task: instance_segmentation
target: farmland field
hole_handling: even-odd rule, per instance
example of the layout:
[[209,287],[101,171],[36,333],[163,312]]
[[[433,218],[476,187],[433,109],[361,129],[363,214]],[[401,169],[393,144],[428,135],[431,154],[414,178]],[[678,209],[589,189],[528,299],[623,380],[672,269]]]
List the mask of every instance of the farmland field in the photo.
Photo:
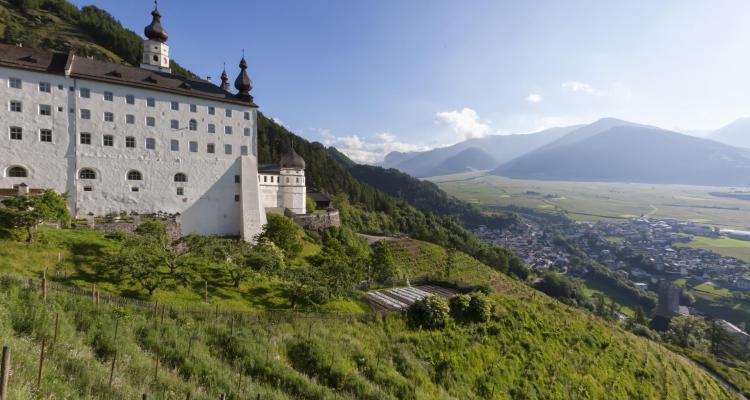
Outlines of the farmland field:
[[428,178],[447,192],[463,200],[484,206],[508,206],[512,205],[531,208],[540,211],[562,211],[577,221],[592,221],[606,219],[620,219],[644,216],[674,218],[723,228],[750,229],[750,201],[716,194],[732,192],[741,188],[631,183],[547,181],[520,180],[486,175],[480,172],[467,173]]
[[701,236],[695,236],[690,242],[683,244],[678,244],[677,246],[691,247],[696,248],[706,249],[725,256],[734,257],[745,261],[750,262],[750,241],[746,241],[734,239],[727,237],[713,238]]

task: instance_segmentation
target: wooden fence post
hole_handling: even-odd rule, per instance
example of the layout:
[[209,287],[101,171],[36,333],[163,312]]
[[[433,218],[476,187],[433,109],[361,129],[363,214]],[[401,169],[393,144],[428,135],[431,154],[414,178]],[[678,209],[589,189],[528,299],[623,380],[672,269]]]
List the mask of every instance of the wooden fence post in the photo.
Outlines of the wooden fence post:
[[55,323],[53,337],[53,345],[56,345],[57,337],[58,337],[59,317],[59,312],[57,312],[55,318]]
[[43,369],[44,360],[46,343],[46,337],[42,339],[42,341],[40,355],[39,367],[38,372],[37,387],[40,387]]
[[10,347],[7,345],[3,346],[2,359],[2,363],[0,366],[0,399],[6,399],[8,392],[8,384],[10,368]]
[[204,280],[204,301],[207,305],[208,303],[208,287],[207,280]]
[[155,382],[158,381],[158,377],[159,363],[159,354],[157,350],[156,352],[155,357],[155,361],[154,380]]
[[117,356],[117,352],[115,351],[113,355],[109,380],[109,386],[111,389],[113,382],[113,377],[115,369],[116,360]]
[[41,284],[42,293],[42,297],[45,302],[47,299],[47,287],[46,268],[43,273]]

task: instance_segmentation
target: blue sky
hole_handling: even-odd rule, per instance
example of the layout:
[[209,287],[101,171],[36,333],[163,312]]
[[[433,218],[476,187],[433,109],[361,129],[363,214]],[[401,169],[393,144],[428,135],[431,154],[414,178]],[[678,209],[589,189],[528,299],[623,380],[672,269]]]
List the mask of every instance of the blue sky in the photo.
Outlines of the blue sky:
[[[742,0],[690,1],[626,1],[354,0],[212,0],[161,0],[160,5],[173,58],[200,75],[218,78],[224,61],[233,80],[244,47],[255,87],[252,93],[263,111],[303,137],[339,147],[357,161],[375,163],[391,150],[409,151],[448,145],[469,138],[493,134],[528,133],[549,127],[583,123],[610,116],[694,133],[714,129],[750,113],[750,2]],[[94,4],[114,14],[124,25],[140,34],[150,20],[151,0],[73,0],[78,5]]]

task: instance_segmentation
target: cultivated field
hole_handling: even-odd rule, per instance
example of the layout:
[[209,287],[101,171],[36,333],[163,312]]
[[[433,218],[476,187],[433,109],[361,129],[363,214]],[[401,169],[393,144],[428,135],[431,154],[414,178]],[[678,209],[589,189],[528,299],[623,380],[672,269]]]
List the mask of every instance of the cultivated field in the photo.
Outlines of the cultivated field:
[[461,199],[486,206],[506,206],[513,205],[532,208],[537,210],[564,211],[573,219],[583,221],[606,219],[619,219],[643,216],[666,217],[706,224],[722,228],[750,229],[750,201],[715,194],[747,189],[720,187],[600,182],[545,181],[519,180],[473,172],[469,173],[428,178],[449,193]]

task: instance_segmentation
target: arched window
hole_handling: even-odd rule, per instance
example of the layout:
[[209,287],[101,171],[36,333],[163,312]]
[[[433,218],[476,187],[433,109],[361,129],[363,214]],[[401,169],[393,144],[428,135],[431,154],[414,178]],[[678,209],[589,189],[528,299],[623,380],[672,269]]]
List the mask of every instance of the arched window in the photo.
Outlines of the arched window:
[[85,180],[91,180],[96,179],[96,172],[91,169],[86,168],[79,171],[79,178]]
[[127,173],[127,179],[133,181],[141,181],[142,179],[142,173],[136,170],[132,170]]
[[178,173],[174,175],[174,182],[186,182],[188,181],[187,176],[183,173]]
[[198,130],[197,129],[197,122],[195,119],[191,119],[189,122],[189,130],[194,131]]
[[13,166],[8,169],[7,174],[8,177],[12,177],[23,178],[28,177],[28,173],[26,169],[22,167],[18,166]]

